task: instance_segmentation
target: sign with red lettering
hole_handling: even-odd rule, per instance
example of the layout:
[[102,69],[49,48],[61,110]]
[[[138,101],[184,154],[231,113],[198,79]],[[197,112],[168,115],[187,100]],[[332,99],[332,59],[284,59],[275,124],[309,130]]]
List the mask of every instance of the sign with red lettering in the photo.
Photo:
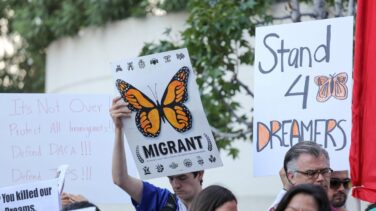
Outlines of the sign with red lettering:
[[255,85],[255,106],[253,135],[254,175],[277,175],[282,166],[285,152],[296,143],[303,140],[311,140],[321,145],[329,152],[332,169],[349,169],[348,159],[350,142],[351,122],[352,65],[353,25],[353,17],[331,19],[262,27],[256,28]]
[[195,73],[192,69],[187,49],[176,50],[117,62],[113,64],[113,70],[116,88],[124,100],[129,103],[128,107],[132,112],[132,116],[124,120],[124,132],[129,144],[141,178],[147,179],[179,174],[222,166],[222,162],[210,127],[204,112],[196,83]]
[[[113,123],[109,113],[112,97],[108,95],[73,95],[51,94],[0,94],[1,109],[0,114],[0,164],[1,168],[0,181],[0,187],[44,180],[56,177],[57,167],[64,163],[70,166],[63,172],[65,176],[64,191],[83,195],[91,200],[101,203],[124,203],[125,194],[113,185],[111,174],[111,165],[112,143],[114,139]],[[133,175],[137,174],[134,164],[130,159],[128,171]]]

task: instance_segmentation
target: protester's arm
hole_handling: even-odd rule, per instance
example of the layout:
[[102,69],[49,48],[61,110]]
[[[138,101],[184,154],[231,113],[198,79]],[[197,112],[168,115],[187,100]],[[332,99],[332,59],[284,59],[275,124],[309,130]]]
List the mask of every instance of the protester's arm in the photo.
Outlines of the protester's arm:
[[112,175],[114,183],[121,188],[126,192],[138,203],[140,203],[142,198],[143,182],[139,179],[130,176],[128,173],[124,143],[124,139],[122,127],[123,127],[122,121],[121,119],[125,117],[130,117],[130,111],[127,107],[127,104],[119,97],[113,99],[112,104],[110,111],[111,116],[113,120],[115,127],[115,140],[113,152],[112,169]]
[[272,204],[268,209],[268,211],[274,211],[282,199],[284,195],[285,195],[287,191],[285,189],[281,189],[277,196],[276,197]]
[[287,191],[288,190],[292,187],[292,185],[288,179],[285,171],[283,167],[282,167],[279,172],[279,174],[283,187],[281,191],[280,191],[270,207],[269,207],[268,211],[272,211],[276,208],[283,197]]

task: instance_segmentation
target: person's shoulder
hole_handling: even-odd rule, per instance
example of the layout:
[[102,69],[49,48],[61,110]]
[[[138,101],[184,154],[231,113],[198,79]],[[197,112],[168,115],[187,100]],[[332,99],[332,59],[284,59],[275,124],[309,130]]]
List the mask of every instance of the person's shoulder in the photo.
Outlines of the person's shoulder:
[[152,197],[154,197],[151,195],[155,195],[158,196],[162,198],[167,198],[169,195],[174,194],[171,191],[166,188],[159,187],[151,183],[144,181],[143,182],[143,196]]
[[188,209],[178,209],[178,201],[176,196],[167,189],[156,186],[155,185],[145,181],[141,181],[143,182],[143,192],[141,202],[139,203],[135,202],[132,198],[132,204],[135,206],[136,210],[169,210],[173,211],[178,210],[185,211]]
[[149,189],[149,190],[151,189],[166,192],[164,191],[171,193],[168,189],[160,187],[146,181],[142,181],[143,183],[143,188],[145,189]]

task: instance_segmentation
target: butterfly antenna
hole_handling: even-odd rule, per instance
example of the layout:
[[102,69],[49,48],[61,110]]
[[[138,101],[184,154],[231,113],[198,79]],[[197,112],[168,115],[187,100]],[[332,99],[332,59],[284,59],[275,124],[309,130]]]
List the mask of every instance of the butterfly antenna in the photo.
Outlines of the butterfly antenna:
[[155,82],[155,90],[154,88],[156,100],[160,99],[158,98],[158,94],[156,90],[156,88],[157,84]]
[[157,93],[154,93],[152,89],[149,85],[147,86],[151,92],[152,96],[153,96],[155,101],[157,101],[156,94]]

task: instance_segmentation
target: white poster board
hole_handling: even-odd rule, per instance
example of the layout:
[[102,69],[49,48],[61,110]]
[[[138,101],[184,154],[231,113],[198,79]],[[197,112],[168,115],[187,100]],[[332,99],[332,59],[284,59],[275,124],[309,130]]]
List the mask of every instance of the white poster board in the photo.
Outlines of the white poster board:
[[350,169],[348,160],[351,135],[351,105],[352,83],[353,17],[340,18],[264,27],[257,27],[256,32],[255,80],[255,99],[253,155],[254,176],[277,175],[282,166],[285,152],[293,145],[302,140],[311,140],[323,146],[329,153],[331,161],[331,167],[335,170]]
[[[57,169],[60,165],[65,164],[69,165],[65,173],[64,191],[74,194],[80,194],[97,203],[128,203],[130,198],[112,183],[111,168],[114,134],[113,123],[109,114],[112,97],[105,95],[72,95],[50,94],[0,94],[1,107],[0,112],[0,164],[1,168],[0,181],[0,187],[49,179],[56,177]],[[130,174],[137,175],[133,160],[129,157],[128,170]]]
[[52,180],[40,181],[27,184],[6,187],[0,188],[0,210],[2,211],[35,210],[48,210],[55,211],[60,210],[60,199],[58,191],[58,183],[56,178]]
[[129,144],[141,178],[146,179],[186,173],[216,167],[222,166],[222,162],[202,105],[194,73],[192,68],[187,49],[182,49],[115,62],[112,67],[116,86],[122,96],[129,104],[129,108],[133,111],[131,118],[124,119],[124,132]]

